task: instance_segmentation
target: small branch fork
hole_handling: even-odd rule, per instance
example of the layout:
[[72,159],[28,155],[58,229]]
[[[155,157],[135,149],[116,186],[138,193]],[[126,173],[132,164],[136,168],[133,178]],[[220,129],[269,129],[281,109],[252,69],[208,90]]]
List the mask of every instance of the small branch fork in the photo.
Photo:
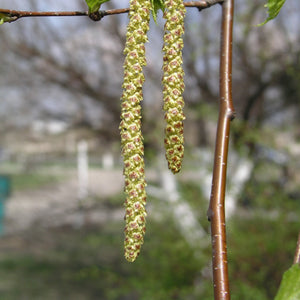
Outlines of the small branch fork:
[[[82,11],[72,11],[50,12],[41,12],[23,11],[3,9],[0,9],[0,14],[6,15],[9,19],[7,22],[11,23],[21,18],[26,17],[50,17],[83,16],[89,16],[92,20],[96,21],[100,21],[103,17],[111,15],[121,14],[129,12],[129,8],[122,8],[124,9],[101,10],[95,13],[90,13],[86,11],[80,12]],[[184,3],[186,7],[193,7],[198,8],[199,11],[210,7],[214,5],[219,3],[223,3],[224,0],[209,0],[203,1],[190,1]]]
[[230,299],[227,259],[226,231],[225,224],[225,199],[226,177],[228,149],[230,128],[230,121],[234,118],[235,114],[232,99],[232,42],[233,12],[234,0],[225,0],[222,5],[222,16],[220,60],[220,106],[217,130],[215,151],[213,177],[210,204],[207,214],[208,218],[211,222],[212,252],[214,291],[214,296],[216,300],[225,300]]

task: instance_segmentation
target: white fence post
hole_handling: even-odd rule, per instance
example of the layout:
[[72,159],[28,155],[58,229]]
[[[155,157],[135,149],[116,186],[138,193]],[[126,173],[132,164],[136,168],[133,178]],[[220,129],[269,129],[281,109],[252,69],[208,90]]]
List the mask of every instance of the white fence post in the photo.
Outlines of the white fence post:
[[88,195],[89,176],[88,171],[89,171],[88,162],[88,143],[84,140],[81,141],[77,143],[77,161],[78,181],[78,198],[81,200],[87,197]]
[[103,155],[102,160],[103,169],[108,170],[109,170],[113,169],[114,165],[114,159],[112,154],[108,152]]

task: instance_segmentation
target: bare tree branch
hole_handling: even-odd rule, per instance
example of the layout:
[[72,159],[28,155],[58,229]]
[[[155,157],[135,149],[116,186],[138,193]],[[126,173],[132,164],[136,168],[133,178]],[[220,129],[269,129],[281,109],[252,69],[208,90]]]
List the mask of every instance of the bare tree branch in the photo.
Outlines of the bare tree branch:
[[[81,11],[74,11],[66,12],[68,11],[54,12],[46,12],[24,11],[12,10],[4,9],[0,9],[0,14],[5,15],[7,18],[6,22],[10,23],[24,17],[54,17],[61,16],[59,17],[66,16],[89,16],[92,20],[96,21],[100,21],[104,16],[120,14],[127,13],[129,12],[129,8],[123,8],[121,9],[101,10],[95,13],[90,13],[87,11],[79,12]],[[185,5],[187,7],[195,7],[201,10],[208,8],[216,4],[223,2],[225,0],[207,0],[205,1],[194,1],[186,2]]]

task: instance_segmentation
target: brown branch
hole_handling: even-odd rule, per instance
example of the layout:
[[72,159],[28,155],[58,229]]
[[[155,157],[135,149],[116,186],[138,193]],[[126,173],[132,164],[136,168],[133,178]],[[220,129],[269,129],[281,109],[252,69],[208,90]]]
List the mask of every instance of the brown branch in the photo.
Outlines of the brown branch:
[[195,7],[199,9],[199,11],[203,9],[205,9],[210,7],[214,5],[219,3],[220,4],[224,2],[224,0],[210,0],[206,1],[192,1],[186,2],[184,3],[185,7]]
[[0,9],[0,14],[6,15],[7,18],[9,18],[9,23],[17,20],[24,17],[54,17],[61,16],[59,17],[66,16],[88,16],[88,12],[73,11],[67,12],[69,11],[53,12],[45,12],[25,11],[12,10],[4,9]]
[[210,203],[208,211],[208,217],[211,223],[212,251],[214,291],[215,299],[219,300],[224,299],[230,299],[227,259],[226,231],[225,224],[225,199],[226,177],[228,149],[230,126],[230,122],[234,117],[234,109],[232,99],[232,38],[233,16],[233,10],[234,0],[225,0],[222,5],[222,18],[220,60],[220,107],[215,150],[213,177]]
[[[123,9],[101,10],[94,13],[90,13],[86,11],[82,12],[78,11],[72,11],[68,12],[64,11],[60,12],[41,12],[23,11],[3,9],[0,9],[0,14],[6,15],[9,20],[5,21],[10,23],[24,17],[46,17],[79,16],[88,16],[95,21],[99,21],[105,16],[120,14],[127,13],[129,12],[129,8],[121,8]],[[223,3],[224,0],[209,0],[203,1],[194,1],[186,2],[185,5],[187,7],[195,7],[201,10],[208,8],[214,5],[219,3]]]
[[294,264],[299,264],[300,266],[300,232],[299,232],[297,245],[294,259]]

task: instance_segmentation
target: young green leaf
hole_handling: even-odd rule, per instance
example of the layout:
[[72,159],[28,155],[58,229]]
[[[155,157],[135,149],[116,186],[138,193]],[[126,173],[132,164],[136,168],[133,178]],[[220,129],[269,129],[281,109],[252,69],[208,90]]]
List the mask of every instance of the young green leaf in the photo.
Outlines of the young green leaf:
[[278,292],[275,298],[275,300],[295,300],[300,299],[300,267],[298,264],[294,264],[291,268],[284,273],[282,281]]
[[10,14],[6,13],[0,13],[0,25],[1,25],[6,22],[12,22],[16,20],[18,18],[15,16],[11,16]]
[[111,1],[109,0],[85,0],[87,4],[89,9],[89,13],[93,13],[97,12],[100,8],[101,4],[105,3],[106,2]]
[[156,22],[157,18],[157,14],[160,9],[163,11],[164,11],[164,0],[151,0],[151,8],[154,21]]
[[281,9],[285,2],[285,0],[268,0],[268,3],[264,6],[268,8],[268,18],[262,23],[258,25],[261,26],[265,24],[269,21],[275,18],[279,13]]

